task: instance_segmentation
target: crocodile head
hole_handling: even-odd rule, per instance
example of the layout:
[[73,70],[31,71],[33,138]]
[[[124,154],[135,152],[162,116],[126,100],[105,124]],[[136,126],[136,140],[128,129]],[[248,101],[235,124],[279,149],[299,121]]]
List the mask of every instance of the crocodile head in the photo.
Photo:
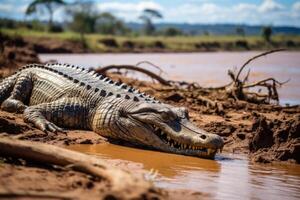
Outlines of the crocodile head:
[[215,134],[209,133],[197,127],[190,122],[187,109],[182,107],[175,107],[165,104],[154,104],[145,102],[141,102],[119,107],[119,109],[110,112],[112,117],[110,118],[108,127],[101,131],[100,124],[93,129],[100,134],[109,137],[126,140],[131,143],[140,145],[156,149],[162,151],[179,154],[202,157],[205,158],[213,158],[218,150],[223,148],[223,141],[221,137]]

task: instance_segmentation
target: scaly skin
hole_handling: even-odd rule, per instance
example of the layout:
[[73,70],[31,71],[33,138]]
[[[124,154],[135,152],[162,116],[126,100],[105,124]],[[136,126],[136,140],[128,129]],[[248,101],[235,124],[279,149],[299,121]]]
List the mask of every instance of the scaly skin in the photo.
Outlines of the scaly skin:
[[13,75],[3,80],[0,84],[0,99],[1,109],[11,112],[24,113],[24,121],[32,123],[38,128],[46,132],[58,132],[63,131],[62,127],[66,128],[89,129],[105,137],[124,140],[134,144],[167,152],[188,155],[210,158],[214,157],[218,149],[222,149],[223,145],[222,139],[217,135],[208,133],[196,127],[189,121],[187,108],[177,108],[170,105],[161,103],[153,98],[138,91],[124,84],[114,82],[108,78],[82,68],[74,66],[62,64],[49,64],[43,65],[34,64],[27,65]]

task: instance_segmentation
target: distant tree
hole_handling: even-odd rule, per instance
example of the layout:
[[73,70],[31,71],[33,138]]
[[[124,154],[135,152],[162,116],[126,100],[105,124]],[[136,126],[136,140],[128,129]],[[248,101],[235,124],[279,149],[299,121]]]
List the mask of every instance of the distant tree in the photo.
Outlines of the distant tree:
[[210,35],[210,32],[206,30],[204,30],[203,33],[203,35],[208,36]]
[[95,26],[96,32],[103,34],[117,35],[118,34],[123,35],[131,31],[126,27],[122,21],[118,19],[110,13],[105,12],[98,15]]
[[163,34],[166,36],[173,36],[182,35],[183,34],[182,31],[176,28],[172,27],[169,27],[167,28],[163,31]]
[[17,24],[15,20],[4,18],[0,18],[0,27],[3,28],[7,28],[12,29],[16,28]]
[[97,13],[94,9],[93,3],[89,2],[77,2],[71,6],[68,7],[66,11],[67,13],[71,18],[71,20],[69,24],[69,28],[74,31],[79,33],[80,34],[80,38],[83,46],[86,47],[86,43],[85,36],[86,33],[91,33],[95,32],[95,25],[98,18],[98,14]]
[[273,29],[269,26],[265,27],[263,27],[262,30],[262,36],[266,42],[271,42],[272,30]]
[[236,34],[241,36],[244,37],[245,36],[245,32],[243,28],[241,27],[237,27],[235,31],[236,31]]
[[35,0],[29,4],[27,8],[25,13],[26,15],[30,15],[34,13],[38,13],[36,12],[40,11],[44,12],[43,11],[45,8],[49,14],[48,27],[48,28],[50,31],[53,24],[53,16],[56,7],[61,6],[67,4],[63,1],[65,0]]
[[142,12],[144,13],[139,17],[144,23],[144,30],[147,35],[152,35],[155,31],[155,27],[152,21],[156,18],[163,18],[162,14],[158,11],[153,9],[146,9]]

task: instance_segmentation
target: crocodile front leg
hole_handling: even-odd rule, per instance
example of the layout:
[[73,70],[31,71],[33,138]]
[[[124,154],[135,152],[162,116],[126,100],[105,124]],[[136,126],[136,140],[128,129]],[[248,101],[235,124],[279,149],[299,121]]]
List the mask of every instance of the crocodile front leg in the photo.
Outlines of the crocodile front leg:
[[89,119],[88,115],[88,111],[84,103],[78,98],[63,98],[53,102],[40,104],[26,108],[24,112],[24,121],[33,123],[37,128],[43,131],[48,132],[61,132],[64,130],[57,126],[72,128],[89,129],[87,119]]
[[14,87],[10,95],[1,105],[1,109],[10,112],[22,113],[25,109],[27,106],[24,105],[25,102],[27,102],[31,93],[33,85],[32,80],[33,75],[30,73],[25,73],[20,75],[19,75],[16,80]]

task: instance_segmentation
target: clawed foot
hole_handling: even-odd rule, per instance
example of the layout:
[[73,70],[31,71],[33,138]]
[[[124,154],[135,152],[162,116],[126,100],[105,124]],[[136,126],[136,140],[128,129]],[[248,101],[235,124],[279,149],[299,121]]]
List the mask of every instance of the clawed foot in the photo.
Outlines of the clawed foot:
[[63,129],[48,121],[44,122],[45,123],[41,122],[36,124],[38,128],[46,133],[61,133],[66,134],[66,131]]
[[8,112],[23,113],[24,111],[24,110],[28,107],[21,102],[21,101],[13,99],[6,99],[1,105],[1,109]]

